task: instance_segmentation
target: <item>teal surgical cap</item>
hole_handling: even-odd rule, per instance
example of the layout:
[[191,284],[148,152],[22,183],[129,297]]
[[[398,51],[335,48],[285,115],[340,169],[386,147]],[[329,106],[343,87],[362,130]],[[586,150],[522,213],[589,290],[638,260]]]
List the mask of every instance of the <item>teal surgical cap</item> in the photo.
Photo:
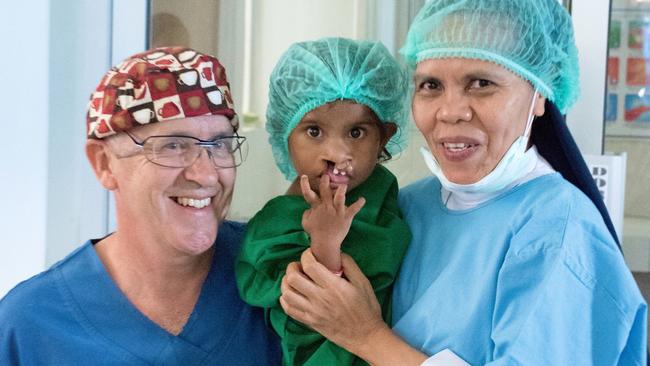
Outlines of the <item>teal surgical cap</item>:
[[405,45],[401,50],[411,70],[422,60],[455,57],[478,59],[497,63],[528,81],[545,97],[554,103],[563,114],[576,102],[579,92],[579,71],[577,53],[570,16],[557,0],[433,0],[424,5],[410,27]]
[[338,100],[350,100],[369,107],[382,123],[391,122],[397,126],[397,131],[385,147],[391,155],[399,152],[404,147],[407,128],[407,117],[406,98],[408,86],[404,71],[383,45],[377,42],[357,41],[341,38],[326,38],[314,41],[295,43],[281,56],[270,77],[269,100],[266,127],[276,163],[287,179],[293,180],[297,174],[290,158],[288,147],[288,138],[291,132],[305,115],[312,110],[327,103]]

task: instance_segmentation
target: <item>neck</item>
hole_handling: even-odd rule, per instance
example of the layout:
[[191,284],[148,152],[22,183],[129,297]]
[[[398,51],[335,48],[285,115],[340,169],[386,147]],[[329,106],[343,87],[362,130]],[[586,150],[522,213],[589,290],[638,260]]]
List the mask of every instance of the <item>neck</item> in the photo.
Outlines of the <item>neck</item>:
[[138,310],[161,327],[173,334],[179,334],[189,317],[198,299],[203,284],[211,266],[215,248],[196,256],[178,253],[172,254],[159,243],[146,240],[137,236],[123,233],[118,230],[116,233],[104,239],[95,246],[99,257],[117,286]]

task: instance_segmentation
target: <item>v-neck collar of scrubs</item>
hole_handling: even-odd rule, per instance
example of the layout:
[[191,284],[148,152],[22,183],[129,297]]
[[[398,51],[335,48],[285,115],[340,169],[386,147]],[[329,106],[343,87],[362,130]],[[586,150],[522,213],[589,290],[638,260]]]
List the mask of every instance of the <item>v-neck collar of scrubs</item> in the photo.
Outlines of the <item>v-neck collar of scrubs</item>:
[[240,318],[231,305],[218,296],[228,291],[228,283],[234,279],[220,278],[226,275],[222,272],[214,269],[227,263],[220,263],[226,260],[217,252],[214,256],[212,266],[205,280],[198,300],[182,332],[177,337],[156,324],[139,311],[125,296],[110,277],[95,250],[92,242],[88,241],[76,254],[72,264],[61,268],[62,291],[70,301],[68,305],[72,307],[78,321],[90,332],[150,363],[164,363],[164,358],[195,360],[202,360],[212,355],[217,346],[228,342],[228,329],[233,329]]

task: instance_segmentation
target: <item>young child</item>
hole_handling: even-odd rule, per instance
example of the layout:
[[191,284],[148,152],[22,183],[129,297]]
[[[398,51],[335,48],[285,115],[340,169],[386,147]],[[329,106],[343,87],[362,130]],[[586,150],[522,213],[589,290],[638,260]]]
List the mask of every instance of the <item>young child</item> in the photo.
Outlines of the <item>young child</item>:
[[337,38],[328,38],[315,41],[294,44],[285,52],[271,75],[267,121],[267,129],[277,165],[292,183],[286,194],[273,199],[249,222],[242,250],[236,265],[238,288],[243,299],[250,304],[266,308],[271,324],[282,340],[283,365],[366,365],[363,361],[285,315],[279,303],[281,281],[290,262],[299,261],[303,251],[310,247],[318,261],[337,274],[342,274],[341,251],[353,257],[370,281],[381,305],[384,319],[389,322],[391,289],[410,238],[410,232],[397,206],[398,185],[395,177],[379,163],[402,149],[406,126],[405,99],[407,87],[403,71],[384,46],[378,43]]

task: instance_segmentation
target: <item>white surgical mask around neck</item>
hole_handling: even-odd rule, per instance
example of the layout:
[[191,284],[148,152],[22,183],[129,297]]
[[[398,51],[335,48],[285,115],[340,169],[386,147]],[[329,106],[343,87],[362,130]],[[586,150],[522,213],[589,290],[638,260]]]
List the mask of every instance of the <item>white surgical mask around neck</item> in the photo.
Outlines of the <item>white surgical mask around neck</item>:
[[534,106],[538,94],[537,89],[535,89],[529,110],[528,117],[524,133],[515,140],[493,170],[488,174],[475,183],[467,184],[460,184],[452,182],[446,177],[437,161],[430,151],[424,147],[421,148],[421,152],[428,167],[439,180],[444,188],[452,193],[456,192],[471,193],[493,193],[501,190],[520,177],[531,171],[535,166],[536,159],[534,153],[527,151],[528,143],[534,117]]

